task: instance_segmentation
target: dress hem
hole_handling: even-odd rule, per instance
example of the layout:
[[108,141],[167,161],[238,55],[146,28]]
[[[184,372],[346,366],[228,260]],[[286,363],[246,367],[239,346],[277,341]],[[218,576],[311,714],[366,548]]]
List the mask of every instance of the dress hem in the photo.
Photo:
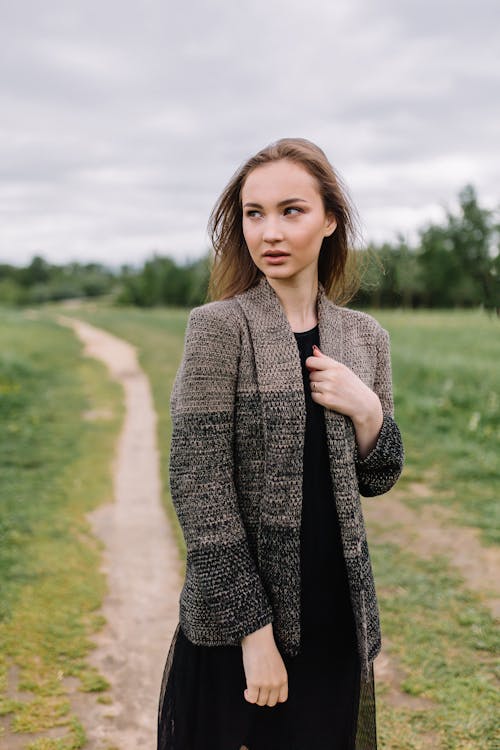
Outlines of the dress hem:
[[[176,739],[175,714],[175,693],[171,679],[174,674],[175,661],[174,657],[181,627],[180,620],[175,628],[169,648],[163,672],[160,690],[158,709],[157,740],[157,750],[192,750],[186,746],[181,747]],[[360,671],[360,677],[358,699],[355,706],[356,718],[355,740],[352,750],[377,750],[376,703],[373,661],[370,661],[367,678]],[[235,747],[234,750],[255,750],[252,746],[242,743],[239,747]]]

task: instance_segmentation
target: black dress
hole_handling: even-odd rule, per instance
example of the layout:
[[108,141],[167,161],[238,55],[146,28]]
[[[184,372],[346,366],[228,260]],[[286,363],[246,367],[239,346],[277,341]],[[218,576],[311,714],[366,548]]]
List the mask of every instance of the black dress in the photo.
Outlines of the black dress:
[[309,372],[305,366],[305,358],[312,355],[312,344],[319,344],[319,329],[317,325],[308,331],[294,333],[301,356],[306,402],[306,420],[303,481],[303,502],[301,532],[301,633],[301,652],[294,658],[282,653],[288,676],[288,700],[273,706],[261,706],[247,702],[243,695],[246,685],[241,646],[201,646],[190,643],[178,624],[168,655],[161,690],[158,719],[158,750],[311,750],[355,750],[360,690],[360,669],[355,627],[329,467],[323,407],[311,398]]

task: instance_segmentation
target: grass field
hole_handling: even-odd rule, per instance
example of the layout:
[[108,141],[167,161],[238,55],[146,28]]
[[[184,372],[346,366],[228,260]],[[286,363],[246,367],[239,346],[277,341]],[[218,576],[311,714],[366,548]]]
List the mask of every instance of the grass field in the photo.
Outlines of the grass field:
[[[498,508],[499,480],[496,460],[500,452],[499,386],[500,322],[478,312],[431,312],[371,311],[390,332],[391,338],[396,418],[403,434],[407,458],[404,472],[396,489],[411,508],[424,503],[443,504],[452,509],[456,522],[479,528],[484,546],[498,542]],[[370,535],[370,547],[381,608],[383,634],[387,634],[398,658],[409,674],[401,688],[408,694],[434,701],[423,713],[389,703],[381,689],[378,700],[379,732],[382,747],[392,750],[418,750],[431,747],[453,750],[496,747],[495,713],[498,684],[494,658],[498,643],[494,621],[476,593],[468,589],[444,557],[438,554],[431,560],[423,560],[395,544],[377,542],[376,536]],[[151,381],[158,414],[165,505],[176,532],[181,554],[185,554],[182,536],[168,496],[168,463],[170,423],[168,410],[170,389],[180,358],[187,315],[185,310],[142,310],[84,306],[76,311],[65,309],[65,314],[74,314],[137,345],[140,360]],[[430,490],[426,497],[414,497],[409,489],[414,481],[425,483]],[[24,590],[25,582],[14,580],[13,592]],[[50,318],[55,308],[46,307],[42,314]],[[56,333],[47,322],[47,337]],[[38,455],[31,448],[28,455]]]
[[372,312],[391,334],[395,400],[398,420],[401,425],[409,458],[402,481],[421,480],[427,481],[436,494],[427,501],[446,503],[453,507],[464,524],[481,528],[484,543],[499,542],[499,516],[500,474],[498,470],[500,439],[500,319],[492,318],[481,312]]

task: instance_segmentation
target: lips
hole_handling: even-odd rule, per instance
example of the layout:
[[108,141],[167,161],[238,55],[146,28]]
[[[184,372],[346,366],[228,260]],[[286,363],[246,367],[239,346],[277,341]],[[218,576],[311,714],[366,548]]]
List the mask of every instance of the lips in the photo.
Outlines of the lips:
[[283,254],[272,254],[268,253],[263,256],[263,260],[265,260],[268,265],[279,265],[283,263],[289,256],[289,254],[281,253]]
[[288,256],[289,254],[285,252],[279,251],[269,251],[264,253],[264,257],[281,257]]

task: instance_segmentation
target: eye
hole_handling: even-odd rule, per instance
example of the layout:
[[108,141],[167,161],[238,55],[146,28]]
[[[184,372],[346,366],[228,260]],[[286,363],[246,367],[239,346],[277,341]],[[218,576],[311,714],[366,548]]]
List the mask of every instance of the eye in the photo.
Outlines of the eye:
[[[285,213],[287,211],[298,211],[299,213],[303,213],[302,209],[297,207],[289,206],[284,209]],[[245,215],[248,217],[253,217],[254,214],[259,214],[259,210],[248,210]]]

